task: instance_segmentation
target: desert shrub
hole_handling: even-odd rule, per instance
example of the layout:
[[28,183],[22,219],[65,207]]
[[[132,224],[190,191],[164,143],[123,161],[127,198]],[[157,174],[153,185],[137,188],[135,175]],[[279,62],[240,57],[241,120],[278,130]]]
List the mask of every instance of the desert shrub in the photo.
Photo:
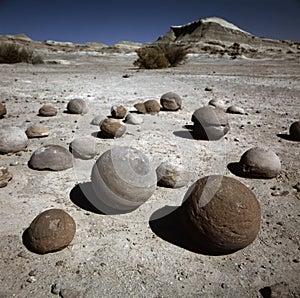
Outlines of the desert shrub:
[[184,48],[179,46],[167,44],[158,44],[154,46],[145,47],[137,50],[138,58],[134,63],[134,65],[140,67],[138,68],[153,69],[164,68],[177,66],[185,61],[187,54],[187,50]]
[[37,55],[31,50],[20,46],[16,44],[7,43],[3,43],[1,44],[0,45],[0,63],[6,63],[10,64],[23,62],[28,63],[35,64],[39,64],[43,63],[43,60],[41,56]]
[[152,69],[167,68],[169,65],[169,63],[163,52],[158,48],[150,47],[145,47],[147,48],[142,48],[137,50],[138,58],[135,62],[134,60],[134,65],[140,67],[138,68]]
[[162,51],[167,59],[169,63],[170,67],[175,67],[185,62],[185,59],[186,61],[188,51],[183,47],[182,46],[165,44],[162,44],[158,46]]

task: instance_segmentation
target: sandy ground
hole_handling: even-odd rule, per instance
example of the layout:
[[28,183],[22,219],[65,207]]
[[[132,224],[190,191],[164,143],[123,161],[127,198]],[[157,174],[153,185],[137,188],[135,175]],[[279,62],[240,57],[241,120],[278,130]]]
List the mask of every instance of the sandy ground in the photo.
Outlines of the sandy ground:
[[[284,282],[282,297],[300,297],[300,234],[300,194],[294,187],[300,180],[299,142],[290,141],[286,136],[290,123],[300,119],[300,65],[298,60],[268,60],[218,59],[205,56],[191,57],[185,65],[176,68],[160,70],[137,70],[132,63],[136,57],[132,55],[81,56],[73,54],[48,57],[49,60],[61,59],[64,64],[35,65],[0,65],[0,100],[6,104],[8,116],[0,120],[0,125],[13,124],[25,129],[30,125],[40,123],[49,128],[50,134],[47,138],[31,139],[26,151],[21,154],[2,155],[0,166],[7,166],[14,176],[8,186],[0,189],[0,297],[52,297],[51,288],[55,283],[64,297],[261,297],[259,289]],[[128,125],[126,134],[119,139],[111,140],[96,138],[98,156],[116,145],[131,145],[143,151],[157,167],[162,161],[175,161],[184,165],[191,173],[192,179],[186,187],[179,189],[169,189],[158,187],[152,197],[135,211],[126,214],[103,215],[84,202],[83,192],[88,196],[91,169],[95,160],[74,160],[74,168],[62,172],[36,171],[28,168],[27,163],[33,151],[45,144],[58,144],[67,147],[76,136],[97,135],[98,127],[89,123],[96,115],[110,116],[110,107],[115,104],[122,104],[131,111],[135,103],[149,99],[159,99],[162,94],[169,91],[177,92],[183,99],[183,109],[177,112],[161,112],[157,115],[145,115],[144,123],[138,126]],[[198,179],[209,174],[221,174],[236,178],[249,187],[256,195],[262,210],[261,230],[256,240],[246,248],[230,255],[210,256],[195,253],[176,244],[176,232],[156,226],[151,220],[167,214],[181,203],[190,186]],[[70,246],[59,252],[41,255],[30,252],[22,243],[22,234],[36,216],[43,211],[54,207],[65,209],[74,219],[77,226],[76,235]],[[191,116],[195,109],[205,105],[213,98],[224,100],[227,106],[234,104],[244,108],[248,115],[228,115],[231,128],[230,132],[220,141],[210,142],[192,139],[184,126],[191,124]],[[282,173],[275,179],[265,180],[240,178],[229,172],[227,164],[238,161],[242,153],[253,146],[263,146],[271,149],[278,154],[282,162]],[[64,113],[68,100],[79,97],[86,100],[90,111],[83,116]],[[46,118],[37,116],[38,109],[45,103],[52,103],[58,110],[58,116]],[[213,91],[204,91],[209,86]]]

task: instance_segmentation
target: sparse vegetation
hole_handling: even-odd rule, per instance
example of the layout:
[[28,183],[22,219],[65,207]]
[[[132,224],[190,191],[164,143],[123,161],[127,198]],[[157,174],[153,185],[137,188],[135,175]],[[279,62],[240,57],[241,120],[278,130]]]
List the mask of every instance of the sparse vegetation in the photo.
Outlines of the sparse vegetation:
[[186,59],[187,53],[188,53],[186,49],[182,47],[176,45],[164,44],[158,44],[158,45],[146,47],[137,50],[138,58],[134,63],[134,65],[140,68],[151,69],[157,69],[161,68],[174,67],[179,65],[183,63]]
[[23,62],[27,63],[36,64],[40,64],[44,63],[42,57],[39,55],[37,55],[30,49],[22,47],[20,45],[9,43],[3,43],[1,44],[0,45],[0,63],[6,63],[10,64]]

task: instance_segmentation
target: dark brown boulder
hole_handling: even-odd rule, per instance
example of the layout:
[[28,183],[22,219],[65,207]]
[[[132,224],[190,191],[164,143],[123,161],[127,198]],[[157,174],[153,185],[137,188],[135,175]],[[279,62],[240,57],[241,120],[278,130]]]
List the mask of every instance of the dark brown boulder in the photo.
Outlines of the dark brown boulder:
[[159,113],[161,108],[159,103],[155,100],[148,100],[143,103],[138,103],[133,106],[137,109],[137,110],[139,113],[148,114],[155,114]]
[[297,122],[292,123],[289,129],[290,136],[292,140],[299,141],[300,141],[300,121],[295,121]]
[[64,211],[60,209],[50,209],[39,214],[32,222],[24,235],[25,241],[29,249],[37,253],[42,254],[58,251],[68,246],[73,239],[76,231],[76,227],[75,223],[73,219],[69,214]]
[[100,125],[100,130],[104,137],[111,138],[117,138],[122,136],[126,131],[126,126],[119,121],[119,120],[111,118],[109,118],[104,120],[103,120]]
[[243,184],[237,180],[229,177],[217,175],[203,177],[197,181],[192,191],[182,206],[182,218],[184,227],[188,235],[191,247],[196,251],[200,251],[205,250],[212,254],[226,254],[234,252],[247,246],[255,240],[260,228],[261,215],[260,206],[254,194]]
[[121,105],[119,106],[112,106],[111,109],[111,115],[112,117],[117,119],[121,119],[125,117],[127,113],[127,109],[123,106]]

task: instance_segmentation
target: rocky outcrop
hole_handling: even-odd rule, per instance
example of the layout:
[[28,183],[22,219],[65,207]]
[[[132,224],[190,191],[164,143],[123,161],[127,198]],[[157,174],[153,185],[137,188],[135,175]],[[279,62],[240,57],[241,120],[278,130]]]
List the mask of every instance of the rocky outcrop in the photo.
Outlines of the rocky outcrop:
[[227,54],[230,56],[235,57],[240,55],[251,56],[259,56],[260,53],[268,54],[277,53],[289,53],[291,54],[300,53],[300,43],[283,40],[283,41],[257,37],[220,18],[214,17],[202,19],[180,26],[171,26],[169,31],[165,34],[159,37],[156,43],[175,43],[183,46],[187,48],[192,52],[207,52],[211,54]]

